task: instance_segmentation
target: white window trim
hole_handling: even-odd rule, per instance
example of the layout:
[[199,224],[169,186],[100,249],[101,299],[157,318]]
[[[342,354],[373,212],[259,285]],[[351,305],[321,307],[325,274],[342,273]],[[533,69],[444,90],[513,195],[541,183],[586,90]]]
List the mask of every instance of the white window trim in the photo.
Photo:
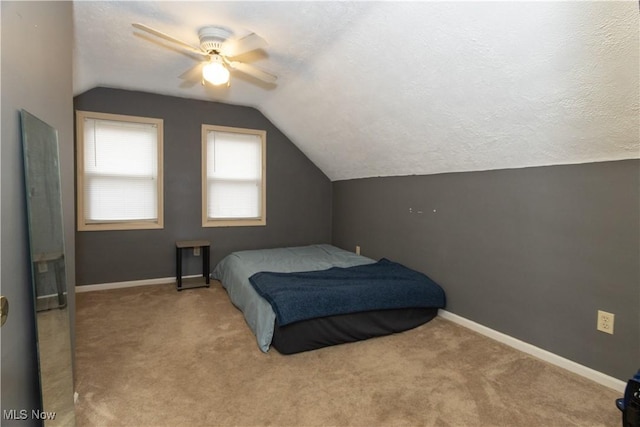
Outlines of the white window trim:
[[[201,182],[202,190],[202,227],[224,227],[247,226],[265,226],[267,209],[266,200],[266,131],[262,130],[249,129],[202,124],[202,162],[201,166],[202,172],[202,178]],[[207,206],[208,206],[207,177],[207,135],[209,131],[213,131],[256,135],[260,137],[261,141],[262,172],[261,179],[261,214],[259,218],[241,219],[243,218],[219,219],[212,219],[208,217]]]
[[[163,170],[163,120],[154,118],[82,111],[76,110],[76,161],[77,227],[78,231],[136,230],[145,229],[163,229],[164,225]],[[158,169],[157,186],[157,220],[131,221],[85,222],[84,201],[84,122],[85,118],[92,119],[151,124],[156,125],[158,130],[157,153]]]

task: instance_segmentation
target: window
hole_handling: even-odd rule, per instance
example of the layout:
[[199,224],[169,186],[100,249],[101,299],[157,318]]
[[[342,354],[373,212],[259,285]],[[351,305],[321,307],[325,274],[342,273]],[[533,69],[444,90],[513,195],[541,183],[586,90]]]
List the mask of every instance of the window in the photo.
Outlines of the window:
[[251,226],[266,225],[266,131],[206,125],[202,125],[202,223],[204,227],[231,226]]
[[77,111],[76,115],[77,137],[77,203],[78,231],[100,230],[155,229],[163,228],[163,175],[162,171],[163,135],[163,121],[159,119]]

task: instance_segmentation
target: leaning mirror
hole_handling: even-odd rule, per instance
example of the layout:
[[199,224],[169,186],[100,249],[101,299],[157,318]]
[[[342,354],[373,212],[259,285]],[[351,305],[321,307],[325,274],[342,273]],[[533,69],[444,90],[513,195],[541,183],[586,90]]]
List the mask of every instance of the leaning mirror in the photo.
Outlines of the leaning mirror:
[[65,268],[64,232],[63,225],[57,130],[26,111],[21,110],[21,119],[23,150],[32,278],[38,342],[38,354],[42,403],[41,419],[44,419],[45,426],[75,426],[75,417],[73,395],[73,378],[71,356],[69,316],[67,302],[67,288]]

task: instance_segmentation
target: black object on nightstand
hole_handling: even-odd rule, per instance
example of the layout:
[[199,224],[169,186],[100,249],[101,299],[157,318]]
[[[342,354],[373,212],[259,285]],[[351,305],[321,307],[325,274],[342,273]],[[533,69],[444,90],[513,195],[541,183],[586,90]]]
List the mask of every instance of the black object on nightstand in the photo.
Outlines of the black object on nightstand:
[[[210,242],[203,240],[194,240],[190,241],[176,241],[176,286],[178,291],[185,289],[189,289],[203,287],[209,287],[210,279],[209,269],[210,267]],[[201,249],[202,263],[202,274],[205,279],[205,284],[199,283],[182,286],[182,250],[191,248],[197,248]]]

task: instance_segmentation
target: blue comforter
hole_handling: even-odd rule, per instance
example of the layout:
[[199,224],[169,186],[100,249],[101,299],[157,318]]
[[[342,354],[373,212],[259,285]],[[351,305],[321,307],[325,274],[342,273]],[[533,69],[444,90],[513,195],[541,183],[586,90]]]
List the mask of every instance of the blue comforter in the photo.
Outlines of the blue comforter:
[[258,293],[270,303],[275,313],[278,324],[282,326],[303,320],[334,315],[374,310],[418,307],[431,308],[443,308],[445,304],[445,295],[442,288],[425,275],[402,265],[383,258],[376,263],[344,268],[336,267],[325,270],[293,273],[261,272],[252,275],[249,280]]

